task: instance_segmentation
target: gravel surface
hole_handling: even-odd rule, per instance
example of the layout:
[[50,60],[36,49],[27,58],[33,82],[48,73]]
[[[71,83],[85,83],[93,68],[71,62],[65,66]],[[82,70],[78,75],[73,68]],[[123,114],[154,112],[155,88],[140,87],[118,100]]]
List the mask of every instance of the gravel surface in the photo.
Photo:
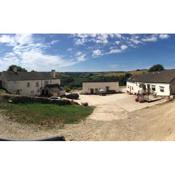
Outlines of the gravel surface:
[[136,103],[134,100],[135,96],[130,96],[126,94],[114,94],[116,95],[102,96],[98,96],[92,95],[88,96],[80,95],[80,102],[87,102],[91,105],[97,106],[94,111],[87,119],[88,120],[83,121],[78,124],[71,124],[65,125],[63,129],[58,126],[54,128],[39,127],[35,125],[30,125],[20,124],[9,120],[7,117],[3,116],[0,110],[0,138],[13,139],[20,139],[29,140],[40,139],[48,137],[57,136],[64,136],[68,140],[95,140],[93,141],[100,140],[102,141],[107,140],[171,140],[175,140],[175,102],[162,103],[165,101],[159,101],[152,103]]
[[104,121],[88,119],[78,124],[73,124],[65,125],[64,129],[56,128],[49,129],[43,128],[39,128],[36,126],[31,125],[29,126],[23,125],[13,122],[7,121],[6,117],[0,116],[0,138],[19,139],[36,139],[48,137],[53,136],[65,136],[66,140],[76,140],[80,141],[85,140],[95,140],[93,141],[99,140],[103,141],[108,140],[165,140],[175,140],[175,102],[168,102],[170,103],[161,104],[151,107],[143,109],[128,113],[126,118],[110,121]]

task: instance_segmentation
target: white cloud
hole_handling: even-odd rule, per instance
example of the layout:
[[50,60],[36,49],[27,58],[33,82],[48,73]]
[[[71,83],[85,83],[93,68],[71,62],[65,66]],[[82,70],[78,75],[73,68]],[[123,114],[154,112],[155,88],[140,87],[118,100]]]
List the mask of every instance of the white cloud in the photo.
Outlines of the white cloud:
[[142,39],[142,41],[147,42],[156,42],[158,39],[158,37],[154,35],[151,36],[147,37],[146,37]]
[[82,45],[88,41],[88,39],[87,38],[91,35],[85,34],[76,34],[72,36],[76,38],[74,38],[75,44],[76,45]]
[[85,39],[83,38],[79,38],[81,39],[77,39],[75,42],[76,45],[83,45],[85,43]]
[[82,62],[86,60],[85,56],[86,58],[86,54],[83,53],[79,51],[74,55],[76,56],[76,60],[79,62]]
[[9,35],[1,35],[0,38],[0,43],[7,44],[10,46],[14,46],[16,42],[15,43],[15,38]]
[[80,62],[82,62],[86,60],[85,56],[87,55],[83,54],[81,55],[78,57],[77,56],[77,61]]
[[103,44],[107,44],[108,42],[108,37],[111,35],[109,34],[76,34],[72,36],[75,37],[74,40],[75,45],[81,45],[92,42],[92,43]]
[[73,65],[77,63],[77,61],[73,60],[67,60],[59,56],[56,56],[45,54],[40,50],[38,49],[32,49],[32,50],[24,52],[19,52],[18,54],[14,53],[9,53],[4,57],[0,59],[0,64],[2,65],[1,69],[5,69],[12,64],[14,64],[22,66],[28,69],[28,70],[47,71],[51,70],[52,69],[58,69],[61,67],[65,67]]
[[169,35],[167,34],[160,34],[159,37],[161,39],[165,39],[169,38]]
[[129,39],[130,42],[136,45],[141,44],[143,42],[136,36],[132,37]]
[[82,55],[82,52],[78,51],[76,54],[76,56],[78,56]]
[[116,44],[119,45],[121,41],[115,41]]
[[59,42],[59,40],[52,40],[50,43],[50,45],[53,45]]
[[108,53],[108,54],[121,53],[123,51],[120,49],[116,48],[112,48]]
[[123,50],[127,49],[129,47],[126,45],[121,45],[120,49],[121,48]]
[[[10,51],[3,56],[0,60],[1,70],[7,69],[8,66],[12,64],[17,64],[27,68],[30,70],[41,70],[46,71],[52,69],[58,69],[62,67],[66,67],[71,66],[80,62],[86,61],[88,59],[87,55],[93,57],[99,57],[105,55],[114,54],[123,52],[129,48],[134,48],[138,47],[144,43],[155,42],[159,40],[166,39],[170,37],[170,35],[166,34],[139,35],[135,34],[102,34],[77,34],[69,36],[73,40],[75,49],[71,45],[66,49],[67,53],[72,54],[68,58],[64,56],[60,56],[59,54],[55,55],[50,54],[46,53],[46,48],[49,48],[60,40],[53,40],[49,43],[45,43],[40,40],[36,40],[37,38],[30,34],[5,35],[0,35],[0,44],[4,44],[5,46],[9,46]],[[75,54],[74,50],[78,50]]]
[[108,35],[106,34],[100,34],[96,37],[95,41],[96,39],[96,43],[107,44],[108,42]]
[[122,35],[120,34],[116,34],[114,35],[118,38],[122,38]]
[[12,50],[4,55],[5,56],[0,59],[1,69],[1,70],[5,70],[12,64],[14,64],[22,66],[30,70],[44,71],[48,71],[51,69],[55,69],[57,70],[61,67],[65,67],[70,66],[76,64],[84,59],[83,54],[79,55],[78,59],[66,59],[57,55],[51,55],[44,53],[45,44],[34,41],[33,36],[30,34],[18,34],[16,35],[4,35],[0,36],[0,43],[6,44],[10,46],[12,46]]
[[94,50],[92,54],[94,57],[99,56],[103,55],[102,54],[101,50],[97,49],[95,50]]
[[116,47],[112,47],[110,48],[108,53],[107,54],[121,53],[122,52],[128,48],[128,46],[126,45],[122,45],[119,47],[114,48]]

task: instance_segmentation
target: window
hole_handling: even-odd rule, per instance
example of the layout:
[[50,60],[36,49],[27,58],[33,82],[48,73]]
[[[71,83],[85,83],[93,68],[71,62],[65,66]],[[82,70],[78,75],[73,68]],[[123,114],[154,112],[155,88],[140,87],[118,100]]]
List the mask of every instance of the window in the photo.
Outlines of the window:
[[156,90],[156,86],[154,85],[152,85],[152,91],[155,91]]
[[17,89],[16,94],[20,95],[22,91],[22,89]]
[[39,87],[39,82],[36,82],[36,87]]
[[98,93],[98,88],[95,88],[95,93]]
[[164,92],[164,87],[162,86],[160,86],[160,92]]
[[27,82],[27,87],[30,87],[30,82]]
[[45,81],[45,85],[49,84],[48,83],[48,81]]

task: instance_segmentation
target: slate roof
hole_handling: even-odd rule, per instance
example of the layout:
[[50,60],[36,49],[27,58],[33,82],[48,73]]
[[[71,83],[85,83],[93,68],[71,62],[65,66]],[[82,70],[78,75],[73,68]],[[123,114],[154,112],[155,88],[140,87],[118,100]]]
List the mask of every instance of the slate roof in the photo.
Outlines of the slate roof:
[[56,88],[60,90],[64,90],[65,89],[58,84],[48,84],[44,87],[49,88]]
[[153,72],[145,73],[140,75],[136,75],[129,78],[128,81],[129,82],[138,82],[153,83],[170,83],[175,77],[175,69],[171,69],[173,70],[166,70],[158,72]]
[[85,81],[82,83],[118,83],[118,81],[111,81],[113,80],[109,81],[105,81],[101,80],[102,81]]
[[9,71],[5,71],[1,73],[2,76],[5,80],[10,81],[16,81],[31,80],[43,80],[58,79],[58,75],[56,72],[56,78],[53,78],[51,74],[51,72],[17,72]]

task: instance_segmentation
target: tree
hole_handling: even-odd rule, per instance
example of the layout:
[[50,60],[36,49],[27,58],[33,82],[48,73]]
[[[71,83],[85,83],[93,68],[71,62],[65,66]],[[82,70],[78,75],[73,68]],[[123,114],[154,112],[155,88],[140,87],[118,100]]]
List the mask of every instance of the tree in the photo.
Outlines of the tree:
[[151,72],[160,71],[164,70],[164,69],[163,65],[159,64],[155,64],[157,65],[152,65],[154,66],[150,67],[148,71]]
[[6,70],[9,71],[14,71],[14,69],[16,69],[18,73],[19,72],[27,72],[27,70],[26,69],[16,65],[13,65],[9,66],[10,67]]

